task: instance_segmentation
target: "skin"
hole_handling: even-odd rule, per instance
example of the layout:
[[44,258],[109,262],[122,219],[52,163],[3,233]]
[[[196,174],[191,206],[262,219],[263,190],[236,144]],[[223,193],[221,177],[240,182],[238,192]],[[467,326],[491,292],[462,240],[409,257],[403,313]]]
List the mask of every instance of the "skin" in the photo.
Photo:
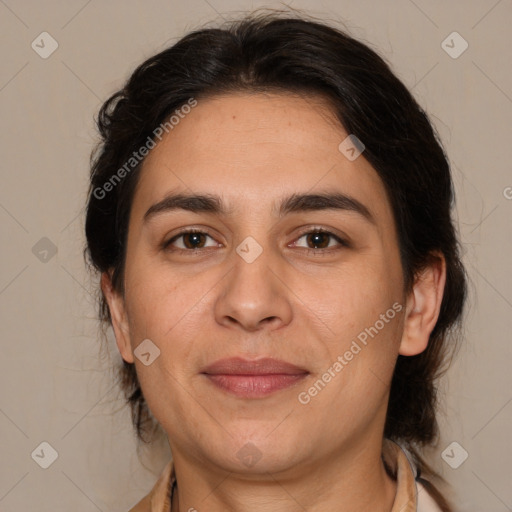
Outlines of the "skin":
[[[108,300],[118,347],[124,360],[134,363],[148,406],[167,433],[174,460],[179,490],[171,511],[281,511],[391,511],[397,486],[386,474],[380,458],[390,382],[398,354],[413,355],[424,351],[438,316],[445,279],[445,264],[441,256],[418,276],[411,292],[405,294],[395,223],[382,181],[363,155],[350,162],[337,148],[348,135],[321,98],[304,98],[290,94],[239,93],[198,100],[198,105],[151,151],[145,161],[132,206],[127,243],[124,296],[112,289],[108,272],[102,276],[102,288]],[[259,399],[238,398],[214,387],[200,371],[217,359],[236,356],[254,359],[265,356],[285,360],[310,372],[299,384]],[[346,194],[366,206],[374,222],[354,211],[332,209],[295,212],[279,217],[274,210],[283,198],[292,194],[334,192]],[[308,404],[299,403],[298,394],[309,389],[365,329],[371,326],[396,303],[404,307]],[[171,192],[219,195],[229,211],[223,215],[179,209],[161,212],[144,221],[145,212]],[[146,367],[133,353],[143,339],[149,339],[160,349],[160,356]],[[180,237],[164,249],[162,245],[185,228],[195,227],[208,235],[197,249],[186,249],[191,237]],[[257,241],[263,252],[250,264],[235,251],[248,235]],[[304,232],[313,234],[320,227],[349,242],[346,247],[327,235],[319,249]],[[261,459],[247,467],[236,454],[250,442]]]

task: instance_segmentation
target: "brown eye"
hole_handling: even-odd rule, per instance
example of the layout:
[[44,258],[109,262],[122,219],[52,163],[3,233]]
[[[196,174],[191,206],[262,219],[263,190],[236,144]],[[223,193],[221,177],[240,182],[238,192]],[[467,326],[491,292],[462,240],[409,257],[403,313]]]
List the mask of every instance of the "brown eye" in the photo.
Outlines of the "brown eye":
[[331,235],[321,232],[311,233],[306,235],[306,239],[309,247],[317,249],[320,248],[324,248],[328,247]]
[[[206,233],[198,231],[185,231],[175,236],[164,244],[164,249],[173,250],[191,251],[201,249],[218,246],[218,245],[212,237]],[[208,239],[211,239],[208,246]]]
[[314,230],[305,233],[298,238],[294,245],[294,246],[303,248],[312,251],[326,249],[334,249],[342,247],[348,247],[348,243],[336,235],[330,232],[321,230]]
[[183,235],[183,240],[184,246],[189,249],[202,248],[205,242],[206,238],[205,233],[187,233]]

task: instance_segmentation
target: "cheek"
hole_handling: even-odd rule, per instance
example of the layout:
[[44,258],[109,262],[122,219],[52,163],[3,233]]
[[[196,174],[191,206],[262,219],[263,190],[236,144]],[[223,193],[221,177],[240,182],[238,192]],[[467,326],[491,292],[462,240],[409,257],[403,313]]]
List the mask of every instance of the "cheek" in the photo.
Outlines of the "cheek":
[[142,258],[129,268],[127,267],[126,280],[130,285],[126,298],[127,308],[130,326],[131,349],[135,350],[142,340],[149,339],[154,343],[160,352],[159,357],[148,368],[137,361],[140,384],[148,388],[160,385],[165,380],[167,386],[180,390],[180,385],[197,372],[198,357],[207,359],[208,351],[214,344],[211,339],[205,338],[212,333],[210,328],[213,322],[213,300],[218,290],[223,274],[218,272],[205,272],[194,275],[184,275],[165,265]]
[[309,401],[303,408],[313,417],[321,418],[323,432],[328,432],[335,436],[343,432],[356,432],[373,422],[376,415],[385,413],[385,406],[397,355],[397,340],[401,321],[400,317],[396,316],[380,329],[381,324],[358,317],[359,326],[352,328],[351,332],[346,331],[330,348],[330,363],[325,365],[306,388],[302,389],[301,402]]
[[182,418],[186,416],[190,397],[188,391],[188,379],[193,371],[192,364],[194,354],[198,349],[201,329],[198,325],[197,311],[200,306],[201,290],[197,283],[193,286],[176,278],[172,280],[163,278],[162,273],[145,271],[138,273],[138,285],[133,287],[127,300],[130,323],[130,342],[135,353],[142,340],[149,339],[155,345],[158,355],[149,365],[144,365],[141,359],[135,358],[138,379],[149,408],[158,421],[165,427],[180,425]]
[[396,272],[384,262],[368,258],[346,268],[332,269],[327,278],[320,281],[315,278],[307,279],[302,286],[302,295],[308,298],[307,306],[326,324],[337,338],[345,341],[355,336],[366,328],[372,326],[396,301],[400,302],[402,298],[401,289],[401,280],[396,278]]
[[130,321],[130,331],[133,338],[147,337],[162,341],[172,334],[181,324],[187,321],[187,317],[198,307],[208,285],[208,281],[203,276],[185,277],[167,267],[147,258],[142,258],[127,269],[126,280],[129,286],[129,293],[126,294],[127,310]]
[[[315,295],[316,306],[310,306],[329,328],[328,358],[318,376],[322,380],[330,380],[322,392],[324,404],[331,401],[344,407],[352,407],[356,410],[370,406],[377,407],[383,396],[388,390],[395,363],[402,330],[405,307],[402,303],[401,278],[397,276],[397,265],[393,269],[383,260],[374,259],[370,264],[368,259],[359,267],[353,266],[350,272],[339,271],[333,273],[329,281],[325,284],[324,293]],[[337,377],[333,378],[324,374],[330,370]],[[358,402],[362,398],[366,402]],[[321,382],[318,387],[323,388]]]

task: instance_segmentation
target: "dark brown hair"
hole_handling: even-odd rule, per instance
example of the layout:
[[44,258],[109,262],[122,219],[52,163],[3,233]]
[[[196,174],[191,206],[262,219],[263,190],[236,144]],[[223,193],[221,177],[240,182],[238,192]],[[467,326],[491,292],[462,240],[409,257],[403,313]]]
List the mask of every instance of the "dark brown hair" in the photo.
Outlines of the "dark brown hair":
[[[367,46],[338,29],[297,14],[265,13],[250,15],[220,28],[207,28],[191,32],[171,47],[148,59],[135,70],[124,87],[109,98],[101,108],[97,121],[101,142],[91,158],[92,169],[86,221],[87,253],[90,264],[99,272],[112,272],[113,287],[123,294],[123,270],[130,210],[141,166],[140,162],[128,169],[126,165],[133,153],[154,136],[154,130],[174,112],[193,98],[198,101],[208,96],[239,91],[276,91],[319,95],[328,100],[334,113],[348,133],[356,135],[365,145],[364,156],[376,170],[384,184],[392,207],[398,233],[401,259],[407,291],[411,289],[415,277],[437,254],[442,253],[446,261],[447,277],[440,314],[426,350],[417,356],[398,356],[392,382],[384,435],[408,449],[426,479],[422,481],[444,511],[452,510],[432,482],[436,476],[420,455],[420,450],[436,441],[438,434],[437,413],[437,380],[457,345],[456,327],[460,320],[466,293],[466,278],[459,256],[457,237],[451,217],[453,193],[449,164],[437,135],[424,111],[382,58]],[[121,384],[131,408],[135,428],[141,441],[154,428],[154,421],[144,399],[133,364],[123,362],[120,372]],[[100,317],[107,325],[111,320],[105,298],[100,295]],[[126,171],[118,181],[112,182],[112,177],[124,166]],[[104,188],[109,179],[112,186]]]

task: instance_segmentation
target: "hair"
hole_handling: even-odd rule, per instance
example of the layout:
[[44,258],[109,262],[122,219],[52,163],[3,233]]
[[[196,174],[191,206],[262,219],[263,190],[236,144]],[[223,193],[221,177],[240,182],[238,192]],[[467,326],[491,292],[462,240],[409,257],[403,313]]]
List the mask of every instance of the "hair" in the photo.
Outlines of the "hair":
[[[424,111],[382,58],[370,48],[339,29],[302,15],[272,12],[247,15],[220,28],[204,28],[190,32],[172,46],[151,57],[137,67],[124,86],[103,104],[98,115],[97,124],[101,139],[91,157],[91,170],[85,227],[87,242],[85,252],[89,265],[99,273],[110,272],[114,290],[124,294],[123,275],[130,210],[143,161],[139,162],[109,189],[105,186],[141,146],[153,136],[154,132],[172,113],[191,100],[238,92],[277,92],[319,96],[328,101],[333,113],[348,133],[356,135],[365,145],[364,157],[374,168],[384,184],[395,219],[406,293],[411,290],[415,279],[434,258],[445,257],[447,276],[439,317],[425,351],[415,356],[398,356],[392,379],[384,435],[407,449],[424,478],[420,479],[444,512],[453,510],[432,481],[443,482],[421,456],[420,450],[436,443],[439,434],[436,416],[438,378],[446,369],[460,340],[459,330],[466,294],[466,275],[459,256],[459,245],[451,214],[454,198],[450,167],[438,136]],[[123,361],[119,375],[121,386],[131,410],[134,428],[140,441],[148,442],[147,435],[156,424],[147,406],[133,364]],[[99,290],[99,314],[103,325],[110,325],[111,317],[105,297]]]

